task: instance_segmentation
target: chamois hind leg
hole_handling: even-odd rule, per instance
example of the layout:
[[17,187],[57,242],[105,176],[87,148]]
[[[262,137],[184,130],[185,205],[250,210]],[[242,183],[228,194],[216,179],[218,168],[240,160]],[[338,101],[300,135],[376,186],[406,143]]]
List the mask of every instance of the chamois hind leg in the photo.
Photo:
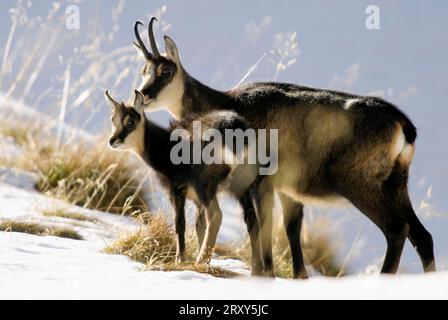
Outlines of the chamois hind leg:
[[409,226],[409,232],[408,237],[414,247],[419,255],[425,273],[426,272],[431,272],[436,271],[436,267],[434,255],[433,244],[433,240],[431,234],[426,230],[417,217],[414,211],[410,205],[406,211],[407,215],[406,218],[408,222]]
[[407,188],[408,174],[408,166],[404,166],[399,163],[397,163],[389,177],[384,184],[383,188],[385,193],[390,196],[390,201],[394,203],[400,214],[406,222],[409,227],[409,231],[407,235],[409,239],[419,255],[425,272],[435,271],[435,261],[433,247],[433,240],[431,235],[423,226],[416,215],[412,207]]
[[283,209],[284,221],[285,230],[289,241],[292,260],[293,268],[293,278],[297,279],[298,278],[304,279],[308,278],[307,273],[305,266],[302,248],[301,245],[301,232],[303,217],[303,205],[295,201],[288,196],[281,193],[279,194]]
[[384,273],[396,273],[399,266],[401,256],[405,241],[408,234],[409,226],[402,215],[404,209],[398,205],[394,198],[396,194],[393,189],[393,194],[388,194],[381,186],[375,186],[368,188],[361,186],[351,185],[350,192],[343,194],[347,199],[381,229],[386,239],[387,243],[387,248],[385,258],[381,272]]
[[247,228],[250,240],[252,257],[251,258],[251,274],[254,276],[258,276],[263,275],[263,263],[261,255],[260,239],[259,235],[260,227],[255,208],[252,202],[252,195],[249,189],[239,200],[242,207],[243,208],[244,218]]
[[199,203],[196,203],[197,210],[196,214],[196,218],[195,229],[197,238],[198,248],[198,255],[202,245],[205,236],[206,228],[206,211],[204,207]]
[[263,179],[261,183],[258,186],[255,198],[257,212],[260,225],[260,234],[262,253],[262,257],[264,269],[264,275],[268,277],[275,277],[273,261],[272,246],[272,233],[274,198],[274,191],[268,179]]
[[394,274],[397,272],[399,265],[403,249],[408,232],[410,226],[400,217],[394,217],[389,221],[385,223],[384,232],[386,237],[387,243],[387,249],[386,254],[381,273],[389,273]]
[[206,212],[207,223],[206,230],[204,238],[200,252],[196,260],[197,264],[209,263],[214,250],[215,245],[217,236],[222,220],[222,213],[219,206],[216,196],[210,202],[207,207]]
[[393,189],[395,192],[395,197],[397,204],[401,211],[400,212],[409,226],[408,238],[416,250],[419,255],[424,271],[427,272],[435,271],[436,267],[435,262],[433,246],[433,240],[431,234],[427,231],[419,220],[413,209],[408,193],[407,187],[408,173],[408,169],[405,167],[401,167],[397,165],[392,174],[385,185],[385,188],[390,190],[388,191],[393,194]]

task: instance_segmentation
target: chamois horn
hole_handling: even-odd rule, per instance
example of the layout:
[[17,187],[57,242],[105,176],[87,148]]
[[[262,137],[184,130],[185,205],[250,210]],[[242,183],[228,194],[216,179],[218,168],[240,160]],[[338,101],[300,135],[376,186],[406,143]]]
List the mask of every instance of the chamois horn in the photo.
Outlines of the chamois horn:
[[142,40],[138,29],[139,25],[142,25],[143,27],[143,23],[139,21],[136,21],[134,25],[134,30],[137,43],[134,42],[134,44],[140,48],[144,55],[147,60],[151,60],[153,57],[153,56],[148,50]]
[[153,25],[154,21],[159,21],[154,17],[152,17],[149,23],[148,30],[148,34],[150,42],[151,48],[153,54],[156,59],[160,57],[160,54],[157,47],[153,31]]

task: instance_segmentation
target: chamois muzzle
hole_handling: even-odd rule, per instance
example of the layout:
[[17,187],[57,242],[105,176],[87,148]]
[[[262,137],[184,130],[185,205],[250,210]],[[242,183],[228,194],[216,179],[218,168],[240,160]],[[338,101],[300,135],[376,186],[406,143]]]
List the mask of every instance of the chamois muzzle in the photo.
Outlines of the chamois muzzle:
[[111,138],[110,136],[109,142],[109,146],[112,148],[117,148],[121,143],[121,139],[117,138],[119,137],[113,136]]

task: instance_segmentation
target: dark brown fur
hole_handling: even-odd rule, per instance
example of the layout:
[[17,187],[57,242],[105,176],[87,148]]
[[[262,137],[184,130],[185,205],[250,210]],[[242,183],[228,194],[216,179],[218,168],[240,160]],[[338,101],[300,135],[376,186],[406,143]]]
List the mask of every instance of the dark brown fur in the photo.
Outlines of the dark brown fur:
[[[206,232],[205,228],[209,219],[217,218],[217,213],[207,209],[211,206],[216,205],[215,200],[219,189],[228,178],[232,169],[228,164],[173,164],[170,155],[172,148],[178,142],[170,140],[171,133],[177,129],[184,129],[193,135],[192,122],[197,121],[201,123],[202,131],[212,128],[220,131],[224,135],[225,129],[239,129],[244,130],[248,128],[246,122],[242,117],[230,112],[212,112],[198,116],[191,116],[178,122],[174,121],[168,129],[163,128],[148,120],[142,112],[140,112],[131,105],[117,104],[112,101],[116,109],[112,118],[112,124],[116,127],[115,118],[119,116],[118,124],[123,123],[123,127],[115,130],[109,141],[110,146],[114,148],[121,144],[125,145],[127,137],[137,130],[139,125],[143,124],[143,130],[140,134],[144,135],[143,143],[144,147],[139,155],[157,174],[162,184],[169,193],[171,203],[175,210],[175,230],[177,237],[177,261],[185,261],[185,201],[188,197],[195,203],[198,209],[198,214],[196,224],[196,230],[199,248],[201,248]],[[245,193],[246,188],[256,188],[256,182],[254,175],[252,180],[245,181],[246,186],[242,192],[231,184],[225,187],[227,191],[240,199],[250,211],[245,215],[256,216],[252,203],[253,197],[250,192]],[[259,274],[262,270],[256,269],[260,264],[260,250],[258,242],[258,233],[259,227],[258,220],[251,220],[248,224],[249,235],[252,241],[253,255],[253,274]],[[124,123],[129,119],[133,121],[133,125],[129,129]],[[193,148],[190,140],[190,150]],[[204,147],[208,142],[203,142]],[[130,150],[136,151],[131,146]],[[217,224],[219,228],[220,219]]]
[[261,230],[264,267],[268,273],[273,273],[271,246],[272,212],[274,190],[279,191],[284,210],[285,225],[290,242],[293,259],[294,277],[307,277],[300,245],[300,229],[303,213],[303,203],[316,202],[330,203],[336,199],[347,199],[381,229],[387,239],[387,250],[382,272],[393,273],[397,270],[406,236],[412,242],[419,254],[425,271],[435,270],[432,238],[415,215],[407,191],[408,172],[416,137],[416,129],[406,115],[393,105],[379,98],[362,96],[341,92],[311,88],[286,83],[253,83],[225,92],[212,89],[193,78],[183,69],[174,42],[170,39],[166,44],[168,55],[147,63],[163,64],[163,59],[175,62],[177,67],[176,72],[172,77],[175,88],[158,86],[154,91],[150,84],[143,87],[142,93],[154,100],[153,105],[168,108],[179,118],[221,109],[229,109],[243,116],[252,128],[279,129],[279,170],[276,175],[263,179],[257,191]]

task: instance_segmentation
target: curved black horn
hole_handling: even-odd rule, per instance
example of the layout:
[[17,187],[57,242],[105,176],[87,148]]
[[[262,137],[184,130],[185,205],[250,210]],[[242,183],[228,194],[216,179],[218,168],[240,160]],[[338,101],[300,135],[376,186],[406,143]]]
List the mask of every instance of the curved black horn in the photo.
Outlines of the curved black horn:
[[149,23],[148,30],[148,34],[150,42],[151,48],[153,54],[156,59],[160,57],[160,54],[158,50],[154,36],[153,29],[153,25],[154,21],[159,21],[154,17],[152,17]]
[[140,48],[144,55],[147,60],[151,60],[152,59],[152,55],[148,50],[142,40],[138,29],[139,25],[143,25],[144,24],[139,21],[136,21],[134,25],[134,29],[135,35],[137,41],[136,45]]

